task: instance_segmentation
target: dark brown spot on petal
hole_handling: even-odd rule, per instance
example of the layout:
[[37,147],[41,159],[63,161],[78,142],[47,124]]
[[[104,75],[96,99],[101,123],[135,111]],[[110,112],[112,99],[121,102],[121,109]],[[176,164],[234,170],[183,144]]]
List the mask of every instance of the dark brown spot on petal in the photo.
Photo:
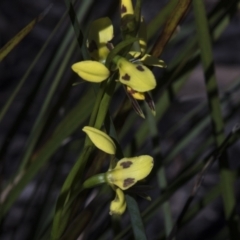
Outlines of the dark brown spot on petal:
[[143,67],[140,65],[139,64],[136,68],[140,71],[145,71]]
[[94,52],[92,51],[98,50],[98,48],[96,43],[93,39],[89,44],[89,48],[88,46],[89,52]]
[[121,8],[121,13],[123,13],[127,12],[127,10],[126,6],[122,5]]
[[122,79],[126,81],[129,81],[131,77],[129,77],[131,76],[126,73],[123,77],[122,75]]
[[125,188],[128,187],[128,186],[133,184],[135,179],[133,178],[128,178],[124,180],[123,188],[124,186]]
[[127,162],[122,162],[120,165],[124,168],[129,168],[132,164],[132,162],[130,161],[125,161]]

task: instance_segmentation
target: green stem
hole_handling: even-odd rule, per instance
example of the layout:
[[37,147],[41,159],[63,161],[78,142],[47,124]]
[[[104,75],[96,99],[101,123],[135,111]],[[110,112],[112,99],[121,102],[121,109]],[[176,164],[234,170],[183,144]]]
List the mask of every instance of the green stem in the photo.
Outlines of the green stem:
[[[83,172],[85,168],[88,159],[94,147],[92,143],[88,137],[86,137],[83,150],[80,155],[68,176],[62,187],[60,195],[57,201],[56,211],[53,222],[52,235],[52,240],[57,240],[62,235],[69,223],[69,217],[71,214],[71,208],[65,207],[76,198],[77,194],[82,189],[79,181],[83,176]],[[89,125],[98,128],[102,126],[104,120],[109,107],[110,101],[115,89],[116,82],[114,80],[114,74],[109,80],[101,84],[101,86],[96,98],[95,104],[90,118]]]
[[106,89],[107,83],[107,81],[103,81],[105,82],[102,82],[98,93],[96,98],[94,107],[92,113],[90,117],[89,124],[89,126],[94,126],[98,112],[101,102],[101,98],[102,99]]
[[97,185],[99,185],[106,182],[106,180],[105,173],[99,173],[101,174],[97,174],[89,178],[85,181],[84,181],[83,185],[82,185],[84,189],[89,188],[91,188]]

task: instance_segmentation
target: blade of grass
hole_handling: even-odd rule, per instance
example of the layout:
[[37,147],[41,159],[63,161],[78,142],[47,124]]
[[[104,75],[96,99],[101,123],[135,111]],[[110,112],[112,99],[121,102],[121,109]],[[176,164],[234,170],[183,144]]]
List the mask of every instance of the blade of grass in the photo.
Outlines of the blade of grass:
[[162,54],[163,51],[165,46],[168,42],[173,34],[179,23],[185,15],[192,1],[190,0],[180,0],[182,1],[178,1],[176,6],[175,7],[171,12],[171,13],[166,22],[163,30],[158,39],[155,43],[150,53],[152,55],[158,57]]
[[[220,184],[214,186],[203,198],[193,205],[185,215],[182,221],[179,226],[179,231],[183,227],[188,223],[194,219],[197,215],[213,201],[218,197],[220,196]],[[159,235],[158,239],[161,240],[165,240],[166,238],[166,236],[164,232],[162,231]]]
[[[166,164],[170,162],[181,150],[189,144],[191,140],[199,134],[210,122],[209,116],[205,116],[205,117],[201,119],[193,129],[193,130],[188,132],[181,141],[176,145],[174,149],[169,152],[164,159],[164,164]],[[229,99],[231,95],[234,91],[237,91],[240,86],[240,78],[237,78],[225,93],[221,99],[222,105],[227,107],[227,102]],[[166,135],[166,137],[170,137],[172,131],[174,134],[173,130],[180,127],[181,124],[190,119],[192,115],[192,110],[183,120],[183,122],[179,124],[179,122],[171,129],[169,131]],[[209,137],[212,139],[209,139],[205,142],[209,141],[208,145],[209,145],[214,142],[212,137]],[[201,107],[202,108],[207,103],[202,103],[199,105],[199,109]],[[231,115],[231,113],[230,113],[226,115],[225,120],[226,121]],[[154,149],[155,153],[156,149]]]
[[[65,67],[69,61],[72,55],[75,50],[77,45],[75,41],[69,46],[70,40],[71,42],[71,37],[70,32],[65,36],[69,36],[63,42],[62,46],[59,47],[59,50],[56,55],[52,62],[52,64],[49,69],[44,78],[42,81],[47,83],[49,79],[55,69],[60,60],[61,61],[58,72],[54,78],[40,110],[29,137],[28,138],[26,146],[26,150],[22,159],[21,164],[18,171],[22,171],[26,166],[33,152],[35,146],[41,134],[46,121],[46,116],[48,115],[50,104],[55,94],[60,82],[62,79],[63,74],[66,70]],[[64,53],[67,48],[67,52],[66,54]],[[43,83],[43,89],[45,87]]]
[[[77,161],[71,170],[66,180],[63,185],[61,192],[57,201],[56,212],[54,218],[51,239],[58,239],[63,233],[69,223],[69,218],[71,209],[67,208],[68,204],[76,197],[76,192],[81,191],[81,184],[79,183],[79,179],[82,179],[82,175],[90,154],[94,147],[91,141],[87,138],[86,138],[82,152],[78,158]],[[113,93],[115,89],[116,82],[114,80],[114,75],[107,81],[107,85],[103,82],[102,88],[98,93],[97,99],[102,96],[101,102],[96,100],[94,108],[96,111],[92,112],[90,119],[90,122],[92,122],[94,127],[100,129],[104,121],[110,102]]]
[[147,28],[147,32],[148,40],[150,40],[159,30],[166,21],[167,19],[170,15],[175,7],[176,7],[178,0],[170,0],[159,13],[148,25]]
[[[85,104],[83,108],[81,106],[83,102],[80,101],[76,107],[71,111],[59,125],[60,129],[62,128],[62,134],[58,135],[58,128],[56,128],[53,135],[54,137],[48,141],[40,151],[41,152],[46,151],[44,156],[39,156],[43,157],[42,164],[34,162],[30,169],[35,169],[30,172],[21,172],[15,179],[15,183],[8,185],[6,189],[2,191],[1,200],[1,204],[5,201],[8,194],[10,193],[10,199],[12,199],[8,201],[8,206],[3,212],[3,216],[17,197],[21,190],[27,183],[27,179],[30,181],[38,171],[45,163],[51,155],[55,152],[57,148],[65,138],[81,125],[81,123],[85,120],[89,113],[89,106],[92,104],[93,100],[91,97],[91,101],[87,101],[86,110],[85,110]],[[27,73],[25,74],[23,79],[17,88],[10,100],[5,112],[10,105],[15,96],[29,74],[34,65],[38,61],[36,60],[31,66]],[[65,19],[66,15],[65,13],[61,19],[58,24],[49,38],[48,42],[46,43],[41,51],[37,57],[37,60],[42,53],[50,39],[56,32],[61,25],[62,27],[62,23]],[[73,123],[70,127],[67,122],[71,123],[79,114],[78,122]],[[84,110],[81,114],[77,108]],[[90,96],[92,93],[90,90],[87,94]],[[82,11],[82,8],[79,10]],[[29,176],[25,176],[29,174]],[[19,190],[18,188],[19,185]]]
[[231,138],[234,133],[234,131],[232,131],[224,140],[218,148],[212,153],[211,154],[205,164],[201,170],[201,172],[199,173],[195,183],[178,217],[175,224],[166,240],[172,240],[176,235],[178,231],[180,225],[192,202],[196,196],[199,189],[200,188],[203,181],[205,175],[208,170],[216,160],[218,160],[223,156]]
[[[69,0],[65,0],[65,4],[67,8],[68,14],[70,18],[75,34],[79,47],[82,48],[84,41],[83,43],[84,38],[83,33],[81,30],[76,14],[73,6],[71,1]],[[90,1],[83,2],[81,7],[79,9],[80,16],[83,16],[83,14],[80,14],[85,12],[91,5],[93,1],[90,0]],[[80,20],[82,20],[81,18]]]
[[92,90],[89,90],[87,93],[60,123],[59,123],[51,137],[37,153],[36,153],[32,163],[28,169],[17,176],[15,180],[12,184],[7,186],[1,193],[1,198],[0,196],[1,204],[1,214],[0,218],[2,218],[6,213],[17,198],[20,193],[23,189],[29,182],[33,178],[49,159],[59,147],[63,141],[65,139],[75,131],[87,118],[89,113],[88,109],[92,107],[93,102],[94,98],[94,94]]
[[[201,1],[193,1],[193,7],[198,39],[199,39],[198,43],[201,51],[200,52],[203,67],[205,75],[205,81],[212,123],[213,128],[212,129],[215,139],[216,147],[220,146],[224,139],[224,123],[221,111],[221,107],[220,102],[218,95],[218,89],[214,66],[214,62],[212,53],[211,40],[209,29],[204,3]],[[233,181],[234,183],[234,174],[229,168],[227,156],[226,152],[223,157],[219,159],[220,175],[220,179],[225,216],[228,224],[229,229],[230,239],[236,240],[240,238],[239,225],[239,221],[238,217],[235,212],[236,200],[234,194]]]
[[[143,210],[142,217],[144,222],[148,222],[158,211],[162,204],[170,198],[179,188],[185,184],[197,174],[203,168],[205,164],[204,162],[212,155],[210,153],[209,156],[204,159],[204,161],[199,162],[195,164],[189,169],[188,170],[183,172],[183,174],[179,174],[177,178],[170,184],[169,185],[167,189],[162,193],[160,197],[153,201],[151,205],[144,211]],[[235,143],[240,137],[240,130],[238,127],[237,129],[233,129],[231,136],[232,137],[228,139],[228,144],[224,145],[224,149],[220,150],[223,151],[228,147]],[[125,229],[114,238],[114,240],[119,240],[123,238],[126,234],[128,234],[131,229],[132,228],[128,227]],[[215,152],[213,150],[212,154]]]
[[53,190],[54,190],[54,185],[56,185],[60,175],[61,175],[61,170],[63,162],[66,160],[66,156],[70,151],[70,146],[64,146],[62,150],[59,154],[61,156],[55,165],[53,172],[51,171],[52,176],[50,184],[48,184],[45,195],[44,194],[44,199],[42,202],[41,212],[38,216],[38,220],[36,225],[35,223],[35,228],[31,231],[33,231],[33,236],[31,236],[31,239],[36,240],[41,238],[41,236],[46,230],[50,224],[52,220],[54,212],[54,206],[52,203],[52,199],[51,195]]
[[10,106],[21,88],[25,82],[27,78],[38,61],[41,56],[44,52],[48,45],[51,40],[62,25],[65,20],[66,16],[66,14],[64,14],[53,31],[36,56],[33,61],[24,75],[21,79],[19,83],[16,87],[11,95],[8,99],[4,106],[1,110],[0,115],[0,121],[2,120]]
[[[163,91],[158,99],[156,106],[156,118],[158,122],[162,117],[170,105],[172,101],[172,97],[176,95],[180,90],[187,80],[188,77],[194,67],[196,66],[200,59],[199,56],[199,51],[196,50],[197,38],[191,38],[187,43],[185,47],[181,50],[171,62],[168,67],[162,78],[163,79],[170,79],[172,85]],[[209,16],[209,21],[211,24],[211,29],[212,33],[213,41],[216,41],[224,30],[230,21],[233,15],[236,11],[235,5],[235,1],[231,0],[227,5],[219,3],[217,5],[214,9]],[[121,139],[128,133],[130,127],[136,120],[137,116],[132,113],[125,122],[118,137]],[[144,123],[137,133],[135,137],[137,140],[137,146],[141,145],[147,132],[148,127]],[[157,21],[153,23],[156,25],[159,20],[161,24],[161,17],[156,16]],[[222,14],[218,15],[220,10]],[[161,16],[161,12],[159,15]],[[218,11],[215,10],[218,9]]]
[[125,195],[126,199],[128,211],[130,215],[131,223],[133,224],[131,224],[133,231],[135,239],[141,240],[145,240],[147,239],[146,234],[144,228],[144,224],[143,224],[141,215],[135,199],[132,197],[128,195]]
[[[171,86],[167,89],[163,91],[158,100],[156,106],[156,119],[159,121],[170,105],[173,98],[185,83],[187,80],[187,78],[194,67],[196,66],[200,59],[199,56],[199,50],[197,53],[194,49],[196,39],[192,39],[187,43],[185,48],[183,48],[182,52],[177,55],[176,59],[173,64],[169,64],[167,71],[166,69],[166,74],[163,75],[163,79],[170,79],[174,80]],[[223,15],[220,16],[216,22],[212,23],[211,28],[212,32],[213,32],[212,36],[217,38],[213,38],[213,40],[216,40],[224,30],[231,19],[234,12],[236,12],[235,1],[232,0],[228,5],[228,7],[222,6],[225,10]],[[144,139],[144,137],[147,133],[147,126],[143,124],[137,133],[135,137],[137,140],[137,146],[141,145]],[[128,132],[127,125],[123,127],[123,132],[121,135]],[[183,56],[187,56],[187,61],[183,64],[181,64],[183,61]],[[216,15],[211,15],[210,23],[212,20]],[[135,117],[128,122],[133,122]],[[180,64],[181,65],[181,69],[178,69]],[[172,79],[174,75],[176,79]],[[189,46],[194,47],[189,49]],[[191,41],[193,41],[192,45]],[[179,57],[182,56],[182,58]]]
[[19,44],[33,29],[37,23],[41,21],[45,16],[48,12],[52,6],[51,4],[50,6],[45,9],[39,16],[32,21],[19,32],[9,41],[0,49],[0,62]]
[[[149,108],[145,104],[147,112],[147,117],[149,128],[149,134],[151,138],[152,143],[152,147],[155,148],[158,146],[160,149],[161,144],[159,135],[156,121],[154,117]],[[163,159],[162,155],[160,150],[154,157],[159,163],[160,161],[160,166],[157,172],[157,176],[158,184],[160,189],[167,189],[167,181],[165,171],[165,167],[161,164]],[[163,211],[165,227],[165,231],[166,235],[168,235],[173,227],[173,223],[171,211],[170,204],[167,200],[163,205]]]

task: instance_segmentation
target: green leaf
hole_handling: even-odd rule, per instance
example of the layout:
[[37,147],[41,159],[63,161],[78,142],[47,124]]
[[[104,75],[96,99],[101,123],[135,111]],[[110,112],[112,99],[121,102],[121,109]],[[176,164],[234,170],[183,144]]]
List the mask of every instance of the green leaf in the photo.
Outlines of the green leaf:
[[18,45],[33,29],[37,23],[43,19],[48,12],[52,5],[49,6],[49,7],[45,9],[43,13],[42,13],[36,18],[32,21],[19,32],[9,41],[0,49],[0,62]]
[[171,12],[171,13],[166,22],[162,32],[159,37],[157,41],[155,43],[150,53],[152,55],[156,57],[159,57],[162,53],[166,44],[167,44],[173,34],[179,23],[185,15],[192,1],[193,0],[180,0],[182,1],[178,1],[177,5],[175,7]]
[[80,127],[83,121],[85,121],[89,113],[88,109],[92,107],[93,102],[94,98],[94,93],[90,90],[78,103],[68,114],[58,125],[55,130],[51,137],[44,145],[36,155],[28,169],[20,172],[16,177],[13,184],[8,185],[1,193],[2,194],[1,205],[1,209],[4,209],[1,212],[1,218],[4,216],[15,201],[21,192],[24,188],[32,179],[46,163],[49,159],[55,152],[60,146],[64,139],[65,139],[70,135],[78,128]]
[[[212,124],[212,129],[215,141],[217,148],[223,142],[224,136],[224,123],[221,111],[220,97],[219,99],[217,80],[215,75],[214,62],[212,51],[211,40],[208,22],[206,16],[206,12],[204,4],[202,1],[193,1],[193,6],[195,18],[198,39],[198,43],[200,48],[200,54],[205,76],[205,82],[207,93]],[[239,222],[239,218],[236,213],[235,209],[236,205],[236,202],[233,185],[234,183],[234,175],[229,167],[227,153],[225,153],[223,157],[219,159],[220,175],[221,188],[222,192],[222,196],[224,204],[224,210],[226,219],[228,223],[230,239],[236,240],[240,238]]]
[[136,201],[134,198],[128,195],[126,195],[126,199],[128,211],[129,212],[132,225],[131,225],[132,227],[135,239],[142,240],[147,240],[147,239],[141,215]]

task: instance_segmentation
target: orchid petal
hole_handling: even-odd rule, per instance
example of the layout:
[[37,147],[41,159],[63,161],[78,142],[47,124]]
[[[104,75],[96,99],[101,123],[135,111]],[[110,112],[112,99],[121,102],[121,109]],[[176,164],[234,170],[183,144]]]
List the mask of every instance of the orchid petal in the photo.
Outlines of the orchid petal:
[[144,65],[153,66],[162,68],[166,68],[167,66],[163,60],[159,59],[158,58],[148,54],[145,54],[140,60]]
[[126,203],[124,194],[122,190],[118,188],[116,190],[116,195],[115,199],[111,202],[110,207],[110,213],[109,213],[110,215],[114,214],[121,215],[125,212],[126,208]]
[[114,155],[116,152],[116,146],[112,139],[105,133],[104,132],[97,129],[89,126],[85,126],[82,130],[86,133],[95,146],[101,150],[109,154],[110,154]]
[[72,70],[75,72],[83,79],[90,82],[101,82],[105,80],[109,77],[110,73],[108,69],[101,63],[94,61],[80,61],[82,62],[78,62],[72,65]]
[[130,51],[129,54],[135,59],[139,58],[141,56],[141,52],[137,51]]
[[121,18],[122,18],[127,15],[134,15],[133,5],[132,4],[132,0],[121,0]]

